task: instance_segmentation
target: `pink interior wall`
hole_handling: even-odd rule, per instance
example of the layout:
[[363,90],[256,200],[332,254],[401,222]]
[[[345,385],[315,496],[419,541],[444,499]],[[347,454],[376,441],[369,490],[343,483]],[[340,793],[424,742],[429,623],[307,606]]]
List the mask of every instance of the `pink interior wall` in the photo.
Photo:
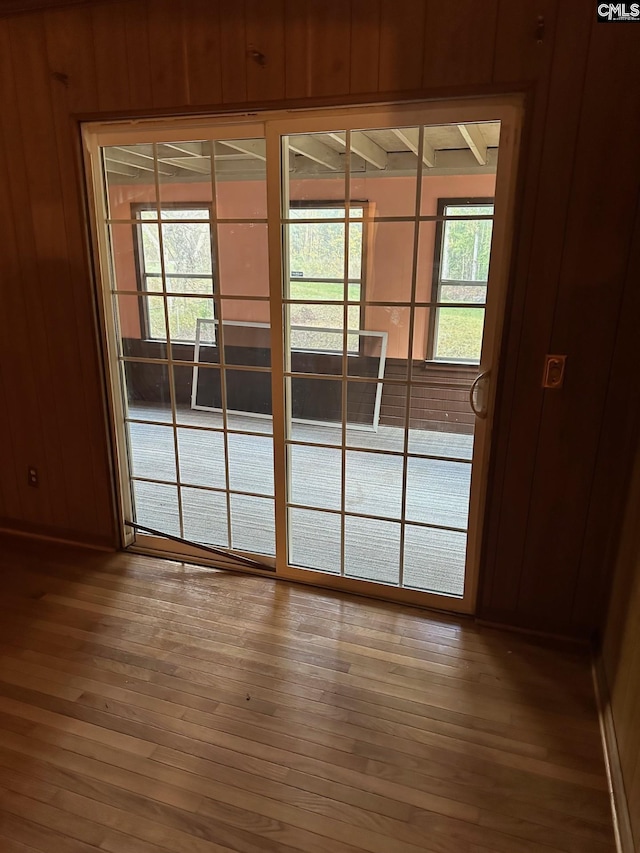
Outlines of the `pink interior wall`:
[[[370,331],[388,331],[388,357],[408,358],[409,311],[391,303],[410,300],[414,238],[413,223],[373,222],[367,225],[365,286],[367,300],[390,303],[385,307],[371,306],[366,309],[363,327]],[[222,298],[226,293],[251,297],[268,295],[268,252],[266,224],[219,224],[219,287]],[[353,177],[350,197],[370,203],[376,216],[405,216],[414,214],[415,180],[403,177],[362,179]],[[425,177],[422,182],[422,215],[436,215],[438,197],[493,197],[495,186],[495,175]],[[221,182],[218,186],[218,217],[223,218],[266,218],[266,199],[264,182],[258,181]],[[137,290],[132,227],[121,225],[114,228],[115,270],[119,290]],[[430,299],[433,270],[435,223],[420,223],[416,295],[418,302]],[[343,179],[291,181],[291,199],[312,201],[329,200],[342,201],[345,196]],[[155,193],[152,185],[120,185],[110,189],[110,214],[115,219],[131,219],[131,203],[154,201]],[[161,199],[165,202],[211,202],[211,186],[208,182],[161,185]],[[268,303],[228,300],[223,306],[223,316],[230,320],[269,322]],[[127,337],[141,337],[137,298],[124,298],[120,305],[122,334]],[[412,358],[424,358],[428,323],[428,309],[416,311]]]

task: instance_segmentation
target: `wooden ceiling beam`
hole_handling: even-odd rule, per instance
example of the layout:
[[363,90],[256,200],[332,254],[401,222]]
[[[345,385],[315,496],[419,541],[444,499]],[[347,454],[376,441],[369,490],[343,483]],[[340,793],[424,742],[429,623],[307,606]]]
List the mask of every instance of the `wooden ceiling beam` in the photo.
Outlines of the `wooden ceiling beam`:
[[261,139],[247,139],[243,140],[217,140],[216,145],[220,144],[237,151],[266,162],[266,141]]
[[[393,132],[400,141],[414,154],[418,157],[419,149],[419,128],[394,128]],[[425,138],[423,141],[423,163],[430,168],[434,167],[436,157],[434,149]]]
[[158,162],[164,163],[175,169],[180,169],[204,175],[211,175],[210,158],[207,153],[203,153],[203,145],[199,142],[182,142],[180,143],[162,143],[157,145]]
[[164,159],[168,156],[176,156],[175,154],[169,155],[165,155],[164,149],[170,149],[170,151],[193,157],[205,157],[209,155],[209,150],[203,151],[203,142],[167,142],[158,144],[158,156]]
[[487,165],[487,146],[483,136],[478,126],[474,124],[457,126],[464,140],[469,147],[477,161],[481,165]]
[[343,160],[337,152],[314,137],[301,135],[292,135],[287,137],[289,149],[295,153],[303,156],[322,166],[334,171],[340,171],[343,167]]
[[[383,148],[360,131],[351,132],[351,151],[379,170],[385,170],[388,165],[388,154]],[[331,138],[346,148],[346,135],[338,133],[328,133]]]
[[159,163],[163,163],[177,170],[183,170],[200,174],[204,176],[210,176],[211,172],[210,163],[209,159],[192,157],[172,158],[167,157],[159,159]]
[[[111,146],[105,150],[105,158],[113,162],[132,166],[139,170],[152,173],[154,172],[154,160],[153,153],[146,154],[138,150],[133,150],[125,146]],[[161,165],[161,160],[158,163],[158,174],[165,176],[171,176],[175,174],[176,169],[175,165],[169,168]]]
[[108,173],[124,176],[136,178],[140,176],[140,170],[132,166],[113,161],[109,157],[105,157],[105,168]]

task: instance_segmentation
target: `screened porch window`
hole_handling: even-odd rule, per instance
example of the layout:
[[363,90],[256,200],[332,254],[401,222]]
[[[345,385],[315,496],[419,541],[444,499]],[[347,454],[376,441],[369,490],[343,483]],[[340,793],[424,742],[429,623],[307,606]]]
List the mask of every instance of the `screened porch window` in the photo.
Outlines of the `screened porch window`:
[[363,275],[363,225],[364,205],[350,205],[349,218],[357,220],[349,222],[348,241],[345,241],[346,210],[342,203],[319,203],[292,204],[289,215],[300,222],[291,224],[289,230],[289,298],[302,303],[290,305],[290,315],[292,348],[299,350],[334,352],[342,351],[343,343],[345,287],[345,251],[348,251],[346,293],[348,330],[354,333],[347,336],[347,351],[353,354],[358,353],[360,342],[358,333],[362,327]]
[[[209,205],[193,203],[181,203],[161,208],[162,236],[157,225],[157,208],[136,205],[132,212],[140,224],[135,226],[139,288],[143,293],[163,293],[161,253],[163,251],[167,298],[167,315],[171,338],[175,342],[194,343],[198,318],[214,319],[214,283],[210,213]],[[146,298],[142,300],[141,319],[145,339],[165,341],[167,336],[162,300]]]
[[431,311],[430,329],[427,359],[434,361],[479,364],[481,354],[494,210],[493,199],[472,199],[440,199],[438,203],[438,215],[446,218],[437,223],[432,300],[435,304]]

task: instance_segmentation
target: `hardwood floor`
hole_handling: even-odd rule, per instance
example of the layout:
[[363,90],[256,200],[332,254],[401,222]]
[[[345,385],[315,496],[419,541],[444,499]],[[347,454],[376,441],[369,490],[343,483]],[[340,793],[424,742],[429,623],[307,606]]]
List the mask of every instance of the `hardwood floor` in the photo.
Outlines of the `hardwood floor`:
[[0,851],[72,853],[101,849],[115,853],[195,853],[308,851],[312,853],[521,853],[552,851],[603,853],[615,850],[606,781],[588,660],[581,652],[477,626],[470,621],[267,580],[127,554],[109,554],[8,539],[0,540],[0,568],[3,578],[0,629]]

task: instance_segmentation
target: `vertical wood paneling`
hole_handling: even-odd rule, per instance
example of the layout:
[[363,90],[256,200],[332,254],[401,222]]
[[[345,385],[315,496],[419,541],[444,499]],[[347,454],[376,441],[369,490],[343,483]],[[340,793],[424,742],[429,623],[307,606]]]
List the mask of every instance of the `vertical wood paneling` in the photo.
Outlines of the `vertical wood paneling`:
[[97,105],[100,110],[109,111],[128,109],[130,104],[126,26],[127,2],[122,2],[94,5],[91,10],[92,16],[98,94]]
[[[0,270],[3,327],[2,338],[3,358],[0,362],[4,386],[12,406],[3,412],[11,428],[12,444],[2,448],[3,470],[15,467],[19,502],[6,508],[10,516],[21,522],[64,526],[66,521],[64,492],[61,487],[62,463],[57,445],[53,408],[46,408],[46,403],[53,404],[51,373],[46,368],[48,358],[42,313],[37,293],[37,256],[29,207],[30,201],[26,180],[24,152],[21,140],[16,89],[11,58],[10,24],[0,20],[0,96],[3,119],[0,123],[0,184],[2,191],[0,202],[0,221],[3,237]],[[37,466],[43,481],[39,489],[27,488],[26,472],[29,465]],[[20,415],[10,417],[11,410]],[[41,369],[45,361],[44,377]]]
[[244,13],[244,0],[219,0],[220,42],[221,67],[222,71],[222,99],[224,103],[244,103],[247,99],[246,29],[246,25]]
[[130,100],[131,108],[147,109],[152,102],[151,83],[151,64],[147,12],[147,3],[143,0],[130,0],[126,5],[124,17],[126,52]]
[[[507,0],[498,0],[496,47],[493,69],[493,79],[497,82],[516,82],[521,83],[545,78],[551,59],[555,37],[556,15],[562,13],[571,17],[580,16],[580,10],[584,12],[585,4],[577,0],[570,0],[566,5],[558,3],[553,0],[519,0],[518,4]],[[544,26],[543,33],[539,32],[540,18]],[[570,47],[570,42],[562,41],[565,48]]]
[[173,0],[148,0],[148,29],[149,45],[154,46],[150,50],[150,67],[152,102],[153,107],[178,107],[189,102],[187,90],[186,60],[185,55],[186,49],[183,32],[183,3],[177,3]]
[[48,66],[52,81],[52,91],[58,94],[61,109],[66,108],[65,114],[87,111],[95,108],[97,84],[94,56],[95,52],[91,13],[87,7],[78,9],[50,10],[44,14]]
[[268,5],[260,0],[245,0],[247,76],[247,99],[253,102],[282,100],[285,94],[285,67],[284,0],[273,0]]
[[640,451],[636,456],[636,462],[627,504],[624,510],[624,520],[616,562],[615,577],[603,640],[602,661],[606,677],[629,813],[636,846],[640,846],[640,792],[638,788],[638,770],[640,766],[640,727],[637,722],[640,717]]
[[[45,452],[41,430],[33,368],[33,353],[29,343],[28,312],[26,308],[18,246],[10,204],[9,157],[5,150],[5,134],[12,111],[6,110],[4,122],[0,126],[0,199],[0,232],[3,236],[0,270],[0,311],[3,327],[0,337],[0,373],[4,373],[0,387],[3,414],[0,418],[0,487],[2,494],[1,517],[25,518],[33,522],[40,515],[49,521],[50,513],[47,491],[29,494],[26,484],[26,469],[29,464],[45,464]],[[7,88],[13,83],[9,59],[8,26],[0,20],[0,94],[3,104],[8,104],[10,97]],[[29,444],[26,429],[8,413],[17,408],[30,424],[31,440]],[[31,463],[27,460],[32,453]]]
[[[39,15],[36,20],[18,16],[10,25],[11,55],[14,69],[22,148],[24,153],[26,194],[28,205],[18,215],[31,217],[34,253],[39,262],[31,283],[40,304],[41,313],[34,331],[47,363],[40,365],[41,401],[50,411],[55,459],[49,459],[49,475],[52,479],[53,494],[59,491],[60,509],[54,504],[52,508],[67,529],[72,518],[76,529],[87,532],[95,531],[97,523],[94,501],[86,499],[85,493],[93,490],[91,443],[86,438],[91,435],[84,399],[81,359],[86,357],[79,343],[69,268],[69,255],[51,100],[43,20]],[[66,458],[74,464],[64,464]]]
[[307,34],[307,15],[305,7],[296,0],[285,0],[285,94],[287,99],[298,99],[309,95],[309,72],[308,67],[310,59],[308,51]]
[[[15,459],[10,452],[13,444],[8,417],[0,418],[0,462],[3,474],[0,480],[0,518],[8,518],[20,514],[20,500],[18,486],[18,480]],[[10,411],[9,400],[10,391],[5,390],[3,378],[0,374],[0,405],[4,413]],[[0,347],[0,353],[7,364],[9,359],[8,347],[4,346],[5,353]],[[4,164],[0,168],[4,169]]]
[[[514,14],[515,7],[501,8],[495,66],[496,82],[538,78],[534,96],[528,100],[523,156],[524,179],[520,204],[520,218],[514,253],[511,302],[502,361],[503,367],[494,434],[494,475],[489,501],[493,511],[488,521],[485,551],[485,572],[481,598],[481,612],[489,619],[512,618],[517,609],[529,508],[530,486],[535,468],[538,430],[543,398],[541,383],[544,355],[548,350],[553,318],[550,308],[554,303],[558,286],[565,225],[569,203],[589,37],[591,13],[579,0],[564,5],[556,24],[547,14],[545,37],[541,46],[534,39],[538,5],[528,3],[523,22]],[[555,37],[563,49],[552,52]],[[527,62],[512,46],[518,43]]]
[[318,96],[347,95],[350,88],[350,68],[349,53],[351,41],[351,9],[349,0],[309,0],[308,5],[307,31],[309,54],[310,96]]
[[380,46],[381,28],[380,24],[381,6],[381,0],[352,0],[351,36],[350,57],[351,61],[350,72],[350,89],[353,94],[368,93],[374,93],[378,91],[378,82],[380,59]]
[[590,492],[590,502],[573,605],[572,621],[576,631],[583,633],[602,623],[602,616],[606,603],[611,571],[610,567],[614,564],[620,527],[619,521],[622,517],[630,474],[629,460],[638,441],[638,424],[640,420],[640,377],[635,370],[629,377],[629,367],[636,364],[638,350],[637,323],[640,313],[640,198],[635,217],[635,226],[630,259],[625,278],[625,286],[618,324],[616,345],[611,365],[609,386],[605,403],[594,477]]
[[[572,607],[612,358],[640,186],[640,162],[635,158],[622,169],[603,168],[602,151],[607,149],[609,128],[615,127],[617,150],[632,150],[640,132],[640,93],[637,87],[628,85],[638,65],[632,46],[636,41],[629,29],[614,35],[611,28],[593,25],[579,137],[590,142],[576,151],[571,203],[563,245],[562,263],[550,351],[568,354],[568,368],[564,388],[558,394],[545,393],[526,540],[520,610],[530,618],[544,612],[551,628],[565,624]],[[625,91],[626,121],[619,122],[618,106],[610,92]],[[605,197],[617,200],[602,212]],[[548,541],[556,543],[549,554]]]
[[[428,0],[426,12],[426,25],[424,43],[423,87],[440,87],[485,85],[491,82],[495,49],[498,0],[489,0],[480,4],[475,0],[457,0],[455,7],[455,16],[451,12],[451,8],[438,0]],[[460,19],[464,20],[464,26],[460,26]]]
[[189,101],[192,105],[221,103],[222,99],[222,78],[220,40],[219,3],[215,0],[190,0],[184,19],[184,34],[186,49],[187,75],[189,92]]
[[[64,18],[60,11],[50,12],[44,16],[53,121],[57,151],[65,231],[67,240],[69,300],[73,302],[74,310],[69,316],[69,323],[74,317],[80,355],[78,362],[80,381],[73,394],[83,402],[88,432],[97,440],[88,443],[92,465],[85,473],[85,479],[92,482],[92,496],[95,507],[95,520],[90,530],[110,538],[113,534],[106,435],[101,395],[100,369],[97,355],[96,330],[93,320],[92,282],[89,273],[89,258],[82,250],[85,244],[85,231],[82,213],[82,198],[77,184],[81,166],[76,124],[69,119],[69,115],[90,108],[97,100],[97,82],[92,61],[93,35],[89,10],[80,8],[65,10]],[[82,39],[74,48],[69,39],[70,33]]]
[[426,4],[425,0],[381,0],[381,21],[379,91],[417,90],[421,87],[423,75],[423,60]]
[[286,95],[290,98],[348,95],[350,88],[351,4],[345,0],[308,0],[303,5],[292,0],[286,0],[285,44],[286,58]]

